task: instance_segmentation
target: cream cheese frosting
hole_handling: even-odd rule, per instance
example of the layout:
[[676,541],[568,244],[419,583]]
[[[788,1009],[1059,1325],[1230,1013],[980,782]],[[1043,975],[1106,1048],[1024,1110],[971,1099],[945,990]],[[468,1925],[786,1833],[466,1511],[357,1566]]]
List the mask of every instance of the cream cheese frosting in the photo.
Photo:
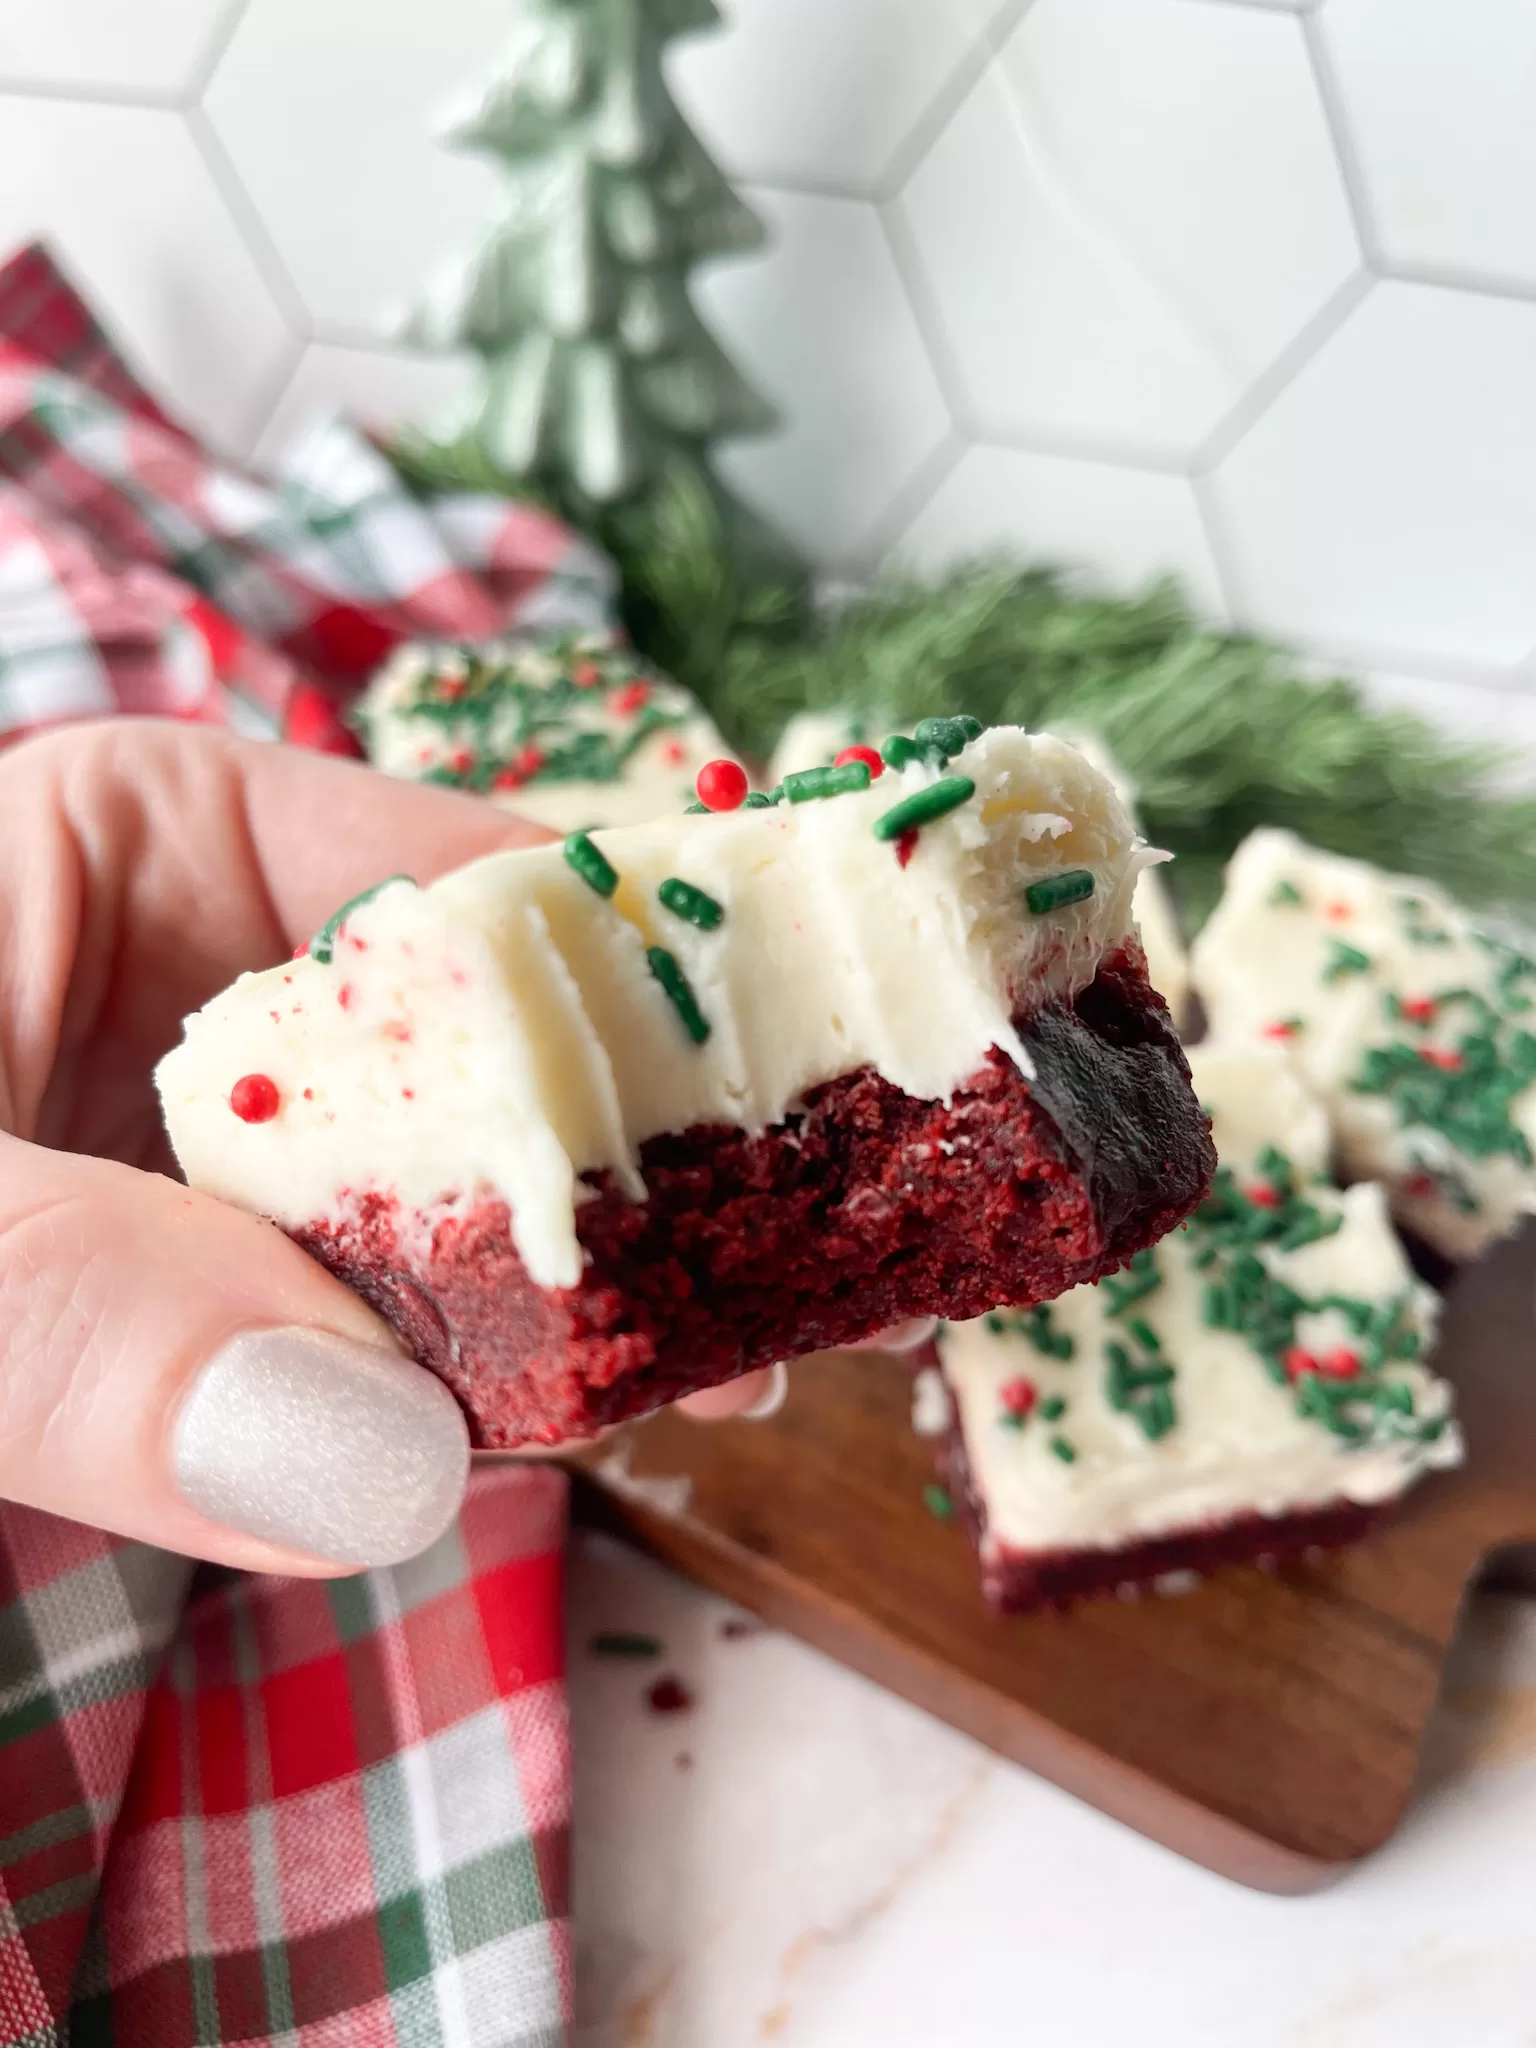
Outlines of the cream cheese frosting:
[[1229,864],[1223,899],[1193,948],[1194,978],[1214,1034],[1233,1042],[1280,1047],[1327,1108],[1345,1177],[1382,1180],[1400,1219],[1452,1258],[1474,1257],[1536,1206],[1536,963],[1481,933],[1439,888],[1312,848],[1286,831],[1262,830],[1248,836]]
[[359,707],[358,720],[370,761],[385,772],[405,779],[434,781],[484,794],[500,806],[560,832],[632,824],[678,811],[689,801],[699,767],[728,752],[719,733],[692,694],[656,673],[605,635],[585,635],[550,641],[519,638],[474,645],[413,642],[397,650],[372,681]]
[[[483,860],[422,889],[396,879],[351,909],[306,957],[239,981],[193,1017],[157,1075],[168,1129],[189,1182],[293,1228],[339,1215],[372,1191],[427,1219],[490,1188],[509,1202],[517,1248],[538,1285],[576,1285],[582,1267],[574,1220],[584,1173],[610,1170],[631,1198],[643,1198],[638,1148],[654,1134],[714,1123],[758,1132],[780,1120],[811,1087],[870,1066],[914,1098],[945,1099],[997,1048],[1029,1073],[1011,1015],[1047,997],[1075,995],[1131,931],[1131,900],[1145,856],[1112,786],[1065,743],[999,727],[966,744],[946,765],[921,758],[841,794],[717,814],[684,815]],[[910,801],[946,808],[907,837],[877,837],[881,819]],[[264,1083],[255,1119],[232,1110],[232,1090],[248,1076]]]
[[1207,1046],[1190,1052],[1197,1093],[1212,1117],[1221,1170],[1213,1197],[1191,1223],[1133,1261],[1127,1272],[1023,1314],[1006,1312],[942,1330],[939,1350],[985,1522],[987,1553],[1113,1548],[1254,1513],[1274,1517],[1335,1502],[1379,1503],[1402,1493],[1427,1470],[1460,1461],[1449,1390],[1427,1367],[1438,1301],[1413,1275],[1391,1226],[1380,1187],[1361,1184],[1342,1192],[1320,1178],[1328,1146],[1325,1114],[1279,1053]]
[[[1186,1021],[1190,991],[1189,959],[1172,897],[1158,870],[1150,865],[1138,881],[1134,906],[1152,985],[1162,994],[1177,1026]],[[774,752],[770,773],[777,782],[784,774],[830,763],[845,746],[868,741],[872,728],[849,712],[805,712],[789,720]],[[1136,790],[1131,779],[1097,736],[1073,728],[1059,733],[1110,780],[1139,828]]]

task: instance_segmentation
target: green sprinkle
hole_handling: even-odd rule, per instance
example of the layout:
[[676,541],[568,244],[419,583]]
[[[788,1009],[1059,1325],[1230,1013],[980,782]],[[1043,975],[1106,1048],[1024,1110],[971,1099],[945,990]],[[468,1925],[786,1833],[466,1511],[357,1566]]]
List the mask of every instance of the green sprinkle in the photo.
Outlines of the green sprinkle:
[[663,1646],[658,1638],[645,1634],[614,1631],[596,1634],[591,1640],[589,1647],[592,1653],[599,1656],[642,1659],[656,1658],[662,1654]]
[[904,734],[895,734],[886,739],[880,750],[881,757],[887,767],[898,772],[921,758],[922,749]]
[[1033,883],[1025,890],[1025,902],[1031,913],[1039,915],[1089,899],[1095,894],[1095,878],[1089,870],[1079,869]]
[[647,949],[646,955],[652,974],[661,986],[694,1043],[702,1046],[708,1039],[712,1030],[708,1020],[703,1016],[683,969],[673,954],[661,947],[654,946]]
[[1330,958],[1323,975],[1324,982],[1335,982],[1348,975],[1369,972],[1372,964],[1367,954],[1339,939],[1332,939],[1330,943]]
[[818,767],[787,775],[783,778],[782,789],[785,799],[794,804],[860,791],[870,787],[871,775],[867,762],[853,761],[841,767]]
[[984,1325],[991,1334],[998,1335],[1004,1334],[1008,1326],[1003,1316],[995,1311],[984,1316]]
[[1300,906],[1304,900],[1301,892],[1295,885],[1286,880],[1281,880],[1272,891],[1269,900],[1272,905],[1278,907],[1284,906],[1293,907]]
[[396,881],[413,882],[413,877],[397,873],[353,896],[335,912],[311,941],[308,950],[310,957],[322,964],[329,964],[333,959],[335,939],[349,916]]
[[969,742],[979,736],[983,728],[980,721],[970,716],[944,717],[940,716],[921,719],[914,729],[914,744],[921,755],[942,757],[937,765],[944,765],[950,757],[961,752]]
[[888,842],[896,839],[909,830],[914,830],[939,819],[968,802],[975,794],[975,784],[969,777],[951,776],[916,792],[899,802],[875,821],[873,831],[877,839]]
[[1161,1341],[1157,1333],[1150,1324],[1139,1318],[1133,1318],[1128,1321],[1127,1326],[1131,1334],[1140,1345],[1149,1352],[1158,1352],[1161,1347]]
[[1066,1399],[1059,1395],[1051,1395],[1039,1403],[1039,1413],[1043,1421],[1050,1422],[1059,1420],[1066,1411],[1068,1405]]
[[694,801],[685,807],[683,815],[694,815],[705,814],[709,812],[709,807],[701,801]]
[[1075,1463],[1078,1455],[1074,1446],[1066,1438],[1056,1435],[1049,1438],[1049,1449],[1056,1458],[1065,1464]]
[[955,1511],[953,1502],[949,1494],[941,1485],[930,1484],[924,1487],[922,1496],[925,1507],[937,1520],[946,1521],[953,1519]]
[[597,893],[605,898],[612,897],[619,883],[619,874],[584,830],[569,834],[563,844],[563,855],[568,865]]
[[725,912],[722,904],[702,890],[678,878],[668,877],[658,888],[658,899],[662,906],[687,923],[701,931],[714,931],[723,921]]
[[745,797],[742,808],[747,809],[758,809],[772,807],[770,798],[762,792],[751,792]]

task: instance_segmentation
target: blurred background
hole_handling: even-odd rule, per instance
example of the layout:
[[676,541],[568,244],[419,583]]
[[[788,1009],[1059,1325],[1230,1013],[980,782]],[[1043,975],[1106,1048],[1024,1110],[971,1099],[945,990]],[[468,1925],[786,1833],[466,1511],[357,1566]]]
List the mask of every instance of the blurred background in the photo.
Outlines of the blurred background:
[[[864,577],[892,555],[932,566],[995,541],[1074,565],[1115,591],[1171,571],[1212,618],[1272,633],[1465,733],[1536,741],[1536,10],[1524,0],[727,0],[725,30],[680,49],[672,80],[700,135],[772,226],[772,252],[716,271],[699,294],[734,359],[782,409],[781,434],[728,451],[722,467],[836,578]],[[494,203],[493,170],[436,146],[432,122],[494,54],[517,0],[0,0],[0,243],[45,233],[172,402],[230,451],[268,456],[316,405],[341,404],[379,425],[428,411],[452,392],[458,369],[391,343],[391,318]]]

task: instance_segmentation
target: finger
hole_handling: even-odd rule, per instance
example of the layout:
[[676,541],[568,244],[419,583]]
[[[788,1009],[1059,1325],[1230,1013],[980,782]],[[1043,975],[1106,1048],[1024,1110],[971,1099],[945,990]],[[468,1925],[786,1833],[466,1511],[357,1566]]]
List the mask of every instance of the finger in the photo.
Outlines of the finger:
[[715,1422],[730,1419],[763,1420],[778,1412],[788,1394],[788,1369],[781,1363],[765,1370],[752,1372],[730,1382],[683,1398],[677,1405],[695,1421]]
[[938,1320],[934,1317],[923,1317],[901,1322],[845,1348],[853,1350],[871,1350],[897,1355],[904,1355],[921,1349],[931,1342],[938,1328]]
[[[546,840],[550,834],[476,799],[387,777],[355,764],[194,728],[127,719],[44,737],[0,755],[0,1095],[0,1124],[73,1150],[106,1150],[100,1133],[112,1132],[114,1155],[139,1159],[115,1134],[152,1107],[148,1071],[176,1040],[181,1020],[244,972],[274,965],[311,937],[341,903],[394,872],[424,881],[493,851]],[[79,1088],[72,1068],[88,1047],[90,1071]],[[52,1117],[42,1114],[52,1077]]]
[[457,1512],[468,1470],[467,1428],[448,1390],[401,1354],[373,1314],[275,1229],[157,1176],[0,1138],[0,1495],[168,1548],[254,1570],[320,1574],[403,1560],[428,1546]]

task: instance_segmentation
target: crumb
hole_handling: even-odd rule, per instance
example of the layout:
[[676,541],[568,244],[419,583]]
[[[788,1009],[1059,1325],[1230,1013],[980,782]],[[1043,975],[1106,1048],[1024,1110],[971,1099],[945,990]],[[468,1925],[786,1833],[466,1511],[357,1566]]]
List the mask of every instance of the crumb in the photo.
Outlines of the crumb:
[[720,1623],[719,1634],[724,1640],[733,1641],[747,1639],[767,1632],[763,1624],[750,1617],[742,1616],[730,1616]]
[[661,1678],[648,1690],[647,1699],[652,1711],[661,1714],[671,1714],[690,1710],[695,1703],[693,1694],[676,1677],[669,1676]]
[[684,1751],[678,1753],[674,1760],[675,1768],[683,1772],[691,1771],[695,1760],[690,1752]]

